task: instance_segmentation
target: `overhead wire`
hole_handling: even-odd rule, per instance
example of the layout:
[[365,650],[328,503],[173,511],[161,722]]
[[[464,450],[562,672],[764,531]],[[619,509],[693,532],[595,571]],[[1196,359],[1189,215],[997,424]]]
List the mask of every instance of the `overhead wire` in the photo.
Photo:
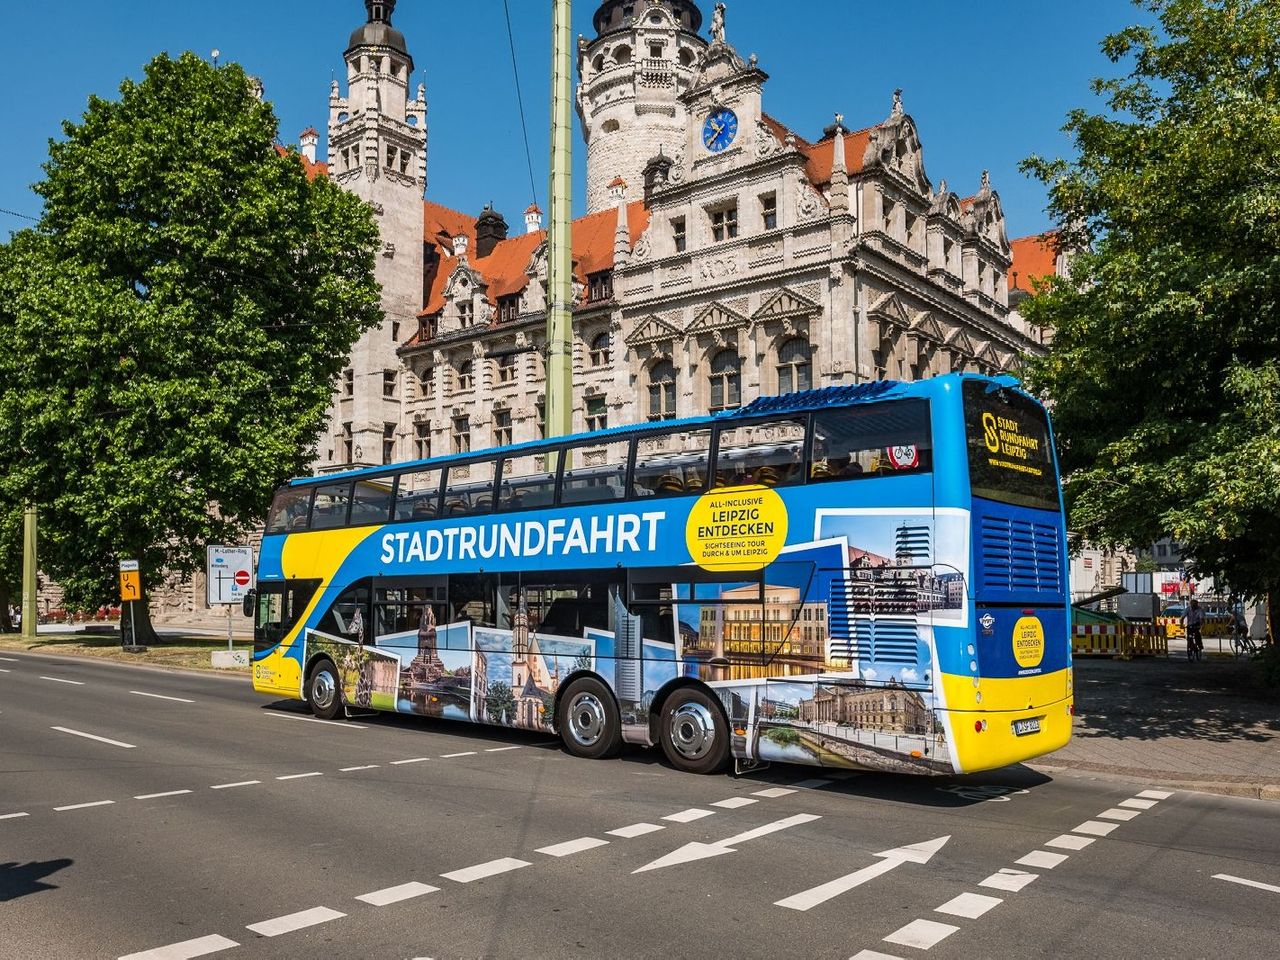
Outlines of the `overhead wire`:
[[525,148],[533,204],[537,206],[537,193],[528,133],[528,129],[523,101],[515,47],[508,0],[503,1],[514,78]]

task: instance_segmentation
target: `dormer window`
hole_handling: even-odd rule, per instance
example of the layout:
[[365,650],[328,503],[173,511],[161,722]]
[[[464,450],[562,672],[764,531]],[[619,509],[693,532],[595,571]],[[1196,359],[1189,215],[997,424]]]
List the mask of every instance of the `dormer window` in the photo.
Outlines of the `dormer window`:
[[588,276],[588,302],[599,302],[611,299],[613,295],[612,276],[612,270],[595,272]]
[[649,54],[652,59],[660,59],[663,55],[663,48],[661,44],[652,43],[649,48]]
[[418,335],[419,341],[425,341],[433,339],[436,335],[436,324],[434,318],[420,318]]
[[498,303],[498,317],[501,322],[513,321],[519,317],[520,309],[520,294],[511,295],[500,297]]
[[457,305],[459,322],[462,327],[469,327],[473,325],[474,321],[474,306],[470,299],[460,300]]

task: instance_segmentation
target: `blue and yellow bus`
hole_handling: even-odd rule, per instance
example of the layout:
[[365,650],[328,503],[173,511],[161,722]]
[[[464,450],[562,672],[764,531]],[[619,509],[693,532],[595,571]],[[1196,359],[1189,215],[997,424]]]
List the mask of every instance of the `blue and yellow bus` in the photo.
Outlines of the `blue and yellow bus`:
[[711,772],[730,762],[784,761],[901,772],[958,773],[998,767],[1058,749],[1069,740],[1073,712],[1065,532],[1053,441],[1046,411],[1013,380],[954,374],[912,383],[886,381],[762,398],[733,411],[292,481],[273,500],[260,555],[256,594],[253,682],[263,694],[303,699],[318,717],[382,710],[557,732],[571,754],[595,758],[616,754],[624,743],[661,746],[674,767],[691,772]]

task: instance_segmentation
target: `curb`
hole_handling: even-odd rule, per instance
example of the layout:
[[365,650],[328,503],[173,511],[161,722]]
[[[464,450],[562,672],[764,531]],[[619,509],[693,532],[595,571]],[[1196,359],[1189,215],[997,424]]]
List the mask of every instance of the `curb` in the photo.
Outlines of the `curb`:
[[238,681],[251,681],[251,671],[235,671],[213,668],[192,668],[149,663],[133,663],[102,657],[69,653],[55,653],[8,648],[0,648],[5,652],[27,657],[101,664],[132,670],[159,672],[205,678],[212,677]]
[[1168,775],[1169,771],[1155,771],[1148,773],[1130,768],[1116,768],[1101,764],[1068,765],[1032,762],[1025,765],[1031,769],[1044,773],[1068,773],[1084,775],[1090,774],[1120,781],[1175,788],[1195,792],[1224,796],[1272,801],[1280,801],[1280,783],[1242,780],[1238,781],[1191,779]]

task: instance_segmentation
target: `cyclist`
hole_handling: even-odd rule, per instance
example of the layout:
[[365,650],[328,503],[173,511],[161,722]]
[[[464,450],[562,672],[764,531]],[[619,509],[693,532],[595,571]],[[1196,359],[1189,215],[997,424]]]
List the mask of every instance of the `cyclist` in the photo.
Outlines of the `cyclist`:
[[1189,601],[1185,619],[1186,630],[1187,656],[1188,660],[1201,660],[1203,648],[1202,631],[1204,619],[1203,613],[1197,600],[1193,598]]

